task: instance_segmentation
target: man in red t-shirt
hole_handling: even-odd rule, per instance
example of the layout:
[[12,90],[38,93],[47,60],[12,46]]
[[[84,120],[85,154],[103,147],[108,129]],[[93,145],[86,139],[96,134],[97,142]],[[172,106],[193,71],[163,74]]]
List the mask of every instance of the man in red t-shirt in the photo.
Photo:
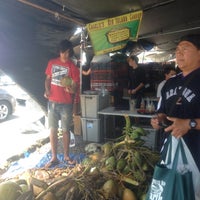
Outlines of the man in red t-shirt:
[[[78,102],[79,100],[80,71],[71,60],[73,53],[73,48],[71,42],[64,40],[60,42],[59,48],[59,52],[60,56],[58,58],[52,59],[49,61],[45,72],[46,76],[45,83],[45,91],[44,96],[49,100],[48,105],[48,120],[50,131],[50,141],[51,147],[52,157],[49,163],[47,163],[46,167],[50,167],[59,163],[57,156],[58,132],[59,124],[59,120],[61,121],[61,125],[63,137],[64,157],[64,161],[68,162],[68,164],[76,164],[69,156],[70,132],[70,126],[72,121],[73,109],[73,104]],[[64,77],[69,79],[72,84],[63,85],[62,81]]]

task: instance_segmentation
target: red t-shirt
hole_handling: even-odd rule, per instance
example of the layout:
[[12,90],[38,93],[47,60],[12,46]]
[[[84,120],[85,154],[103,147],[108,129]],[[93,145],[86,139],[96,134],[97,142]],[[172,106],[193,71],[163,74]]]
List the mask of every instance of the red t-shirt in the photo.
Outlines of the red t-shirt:
[[[60,61],[60,58],[54,58],[56,59],[51,59],[48,63],[45,73],[47,75],[51,77],[51,88],[50,93],[49,100],[52,101],[60,103],[64,103],[69,104],[74,103],[72,98],[72,94],[69,93],[65,91],[65,87],[61,86],[60,81],[62,77],[67,76],[71,77],[76,84],[80,85],[80,73],[79,68],[75,66],[75,65],[71,60],[67,61],[64,63]],[[77,98],[79,98],[77,94],[75,96],[75,102],[79,101],[78,100]]]

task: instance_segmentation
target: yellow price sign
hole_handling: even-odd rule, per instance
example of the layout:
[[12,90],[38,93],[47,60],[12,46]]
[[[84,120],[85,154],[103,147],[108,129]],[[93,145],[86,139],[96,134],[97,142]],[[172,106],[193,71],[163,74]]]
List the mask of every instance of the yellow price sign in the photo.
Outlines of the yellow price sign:
[[122,29],[112,30],[111,31],[107,33],[107,37],[108,41],[112,44],[116,43],[129,39],[130,35],[130,29],[128,28],[120,28]]

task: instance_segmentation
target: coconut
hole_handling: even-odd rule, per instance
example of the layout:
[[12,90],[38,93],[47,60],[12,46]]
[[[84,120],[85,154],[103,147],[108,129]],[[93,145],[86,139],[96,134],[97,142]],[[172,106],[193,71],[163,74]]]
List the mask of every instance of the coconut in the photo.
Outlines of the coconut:
[[16,183],[11,181],[6,181],[8,182],[2,182],[0,185],[0,200],[15,200],[21,195],[22,191],[21,187]]
[[102,153],[98,152],[96,152],[90,155],[89,156],[90,159],[92,159],[92,161],[96,162],[101,160],[102,158]]
[[104,143],[106,144],[102,145],[102,150],[104,154],[104,156],[109,156],[112,151],[112,144],[110,143]]
[[61,78],[60,82],[61,86],[65,87],[67,92],[74,93],[75,93],[76,89],[76,84],[71,77],[65,76],[66,77]]
[[147,197],[146,193],[145,193],[141,195],[140,199],[142,200],[146,200],[146,195]]
[[35,185],[33,185],[33,192],[35,196],[39,195],[44,189]]
[[71,86],[73,81],[71,77],[65,76],[62,78],[61,78],[60,82],[63,87],[66,87]]
[[48,192],[43,198],[43,200],[56,200],[56,198],[54,194],[50,192]]
[[18,186],[20,186],[23,193],[27,192],[29,190],[29,186],[26,184],[21,184]]
[[100,172],[98,168],[96,167],[92,167],[90,170],[90,175],[94,175],[94,176],[99,174]]
[[105,198],[107,199],[115,197],[117,194],[117,184],[112,180],[110,179],[106,181],[103,186],[103,190]]
[[123,192],[123,196],[122,200],[137,200],[136,196],[133,191],[127,188],[125,188]]

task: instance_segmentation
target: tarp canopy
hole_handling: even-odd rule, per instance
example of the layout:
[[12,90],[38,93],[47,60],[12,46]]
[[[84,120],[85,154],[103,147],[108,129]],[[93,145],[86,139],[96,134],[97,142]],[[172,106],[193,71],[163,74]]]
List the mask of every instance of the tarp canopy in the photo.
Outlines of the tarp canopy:
[[200,1],[196,0],[127,0],[100,0],[36,0],[1,0],[0,5],[0,68],[9,75],[21,86],[42,104],[45,100],[43,96],[44,86],[44,72],[48,59],[57,55],[57,44],[61,39],[66,38],[71,40],[76,50],[77,56],[79,53],[79,47],[81,39],[80,34],[72,36],[78,27],[84,29],[84,43],[86,52],[93,54],[90,38],[85,28],[87,24],[92,22],[143,10],[143,15],[138,35],[138,42],[130,42],[123,51],[134,51],[136,54],[145,50],[151,49],[152,46],[156,47],[156,52],[150,56],[161,61],[174,57],[174,50],[179,37],[187,33],[195,33],[200,32],[200,14],[199,9],[200,5]]

